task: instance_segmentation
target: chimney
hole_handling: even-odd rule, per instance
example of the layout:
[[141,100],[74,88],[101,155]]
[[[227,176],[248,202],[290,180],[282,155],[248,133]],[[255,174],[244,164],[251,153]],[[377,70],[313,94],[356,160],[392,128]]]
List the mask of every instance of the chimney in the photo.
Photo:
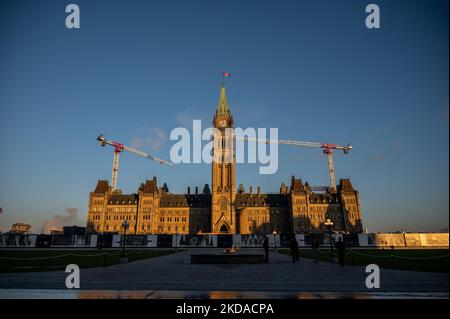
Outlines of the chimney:
[[252,194],[252,186],[250,186],[249,189],[249,193]]
[[190,187],[188,187],[187,190],[187,194],[190,195]]
[[196,185],[195,190],[195,195],[198,195],[198,188]]
[[258,186],[257,189],[257,194],[260,194],[260,186]]

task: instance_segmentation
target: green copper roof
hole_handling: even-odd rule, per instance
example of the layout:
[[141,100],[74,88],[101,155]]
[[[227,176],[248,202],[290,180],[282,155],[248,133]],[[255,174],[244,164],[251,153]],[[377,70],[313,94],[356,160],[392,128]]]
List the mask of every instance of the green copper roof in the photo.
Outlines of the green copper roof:
[[223,85],[222,84],[220,91],[220,96],[218,105],[217,110],[217,115],[228,115],[230,112],[226,94],[225,86]]

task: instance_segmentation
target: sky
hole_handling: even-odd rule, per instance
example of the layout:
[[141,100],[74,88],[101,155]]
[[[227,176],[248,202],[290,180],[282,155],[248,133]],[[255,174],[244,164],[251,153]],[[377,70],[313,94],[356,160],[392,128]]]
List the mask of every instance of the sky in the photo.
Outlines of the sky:
[[[30,223],[34,232],[41,232],[44,222],[77,210],[74,223],[85,225],[89,195],[99,179],[111,179],[113,149],[99,147],[96,138],[98,133],[166,159],[174,142],[168,138],[175,127],[191,127],[193,119],[200,119],[205,127],[210,126],[217,105],[222,71],[233,73],[226,81],[228,99],[236,127],[279,128],[279,138],[344,144],[351,143],[354,149],[347,156],[336,151],[334,158],[337,178],[350,178],[360,195],[364,227],[373,232],[396,231],[440,231],[449,226],[449,87],[448,0],[416,1],[407,0],[385,1],[340,0],[298,1],[227,0],[157,1],[44,1],[0,0],[0,208],[0,230],[7,231],[14,222]],[[326,157],[319,150],[279,146],[279,170],[274,175],[261,175],[256,164],[237,164],[236,184],[260,186],[263,192],[278,192],[282,181],[289,185],[292,174],[313,185],[327,185],[329,181]],[[211,182],[211,167],[207,164],[180,164],[170,168],[128,153],[121,153],[118,186],[125,193],[135,193],[139,184],[155,175],[160,185],[166,181],[171,192],[179,193]],[[365,8],[368,3],[377,3],[381,13],[381,29],[367,29]],[[80,8],[80,29],[67,29],[65,6],[75,2]]]

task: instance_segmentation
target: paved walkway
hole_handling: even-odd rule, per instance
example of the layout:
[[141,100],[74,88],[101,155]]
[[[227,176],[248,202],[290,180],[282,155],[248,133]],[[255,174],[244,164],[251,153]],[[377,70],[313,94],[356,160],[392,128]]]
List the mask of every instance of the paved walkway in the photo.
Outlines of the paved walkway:
[[[299,263],[292,263],[290,257],[282,254],[270,253],[270,264],[236,265],[197,265],[190,264],[190,254],[200,252],[192,249],[171,255],[100,268],[91,268],[81,269],[81,289],[85,290],[170,291],[201,291],[270,292],[281,295],[288,294],[328,292],[351,293],[382,293],[391,292],[414,293],[443,293],[448,295],[448,274],[404,271],[381,269],[381,289],[368,290],[365,285],[366,274],[363,267],[355,266],[349,266],[341,267],[335,264],[325,263],[313,264],[310,259],[301,259]],[[65,285],[66,274],[63,270],[49,272],[15,273],[0,273],[0,298],[7,296],[9,289],[63,289],[67,291]],[[202,249],[200,253],[219,253],[222,249]],[[264,253],[257,249],[249,252]]]

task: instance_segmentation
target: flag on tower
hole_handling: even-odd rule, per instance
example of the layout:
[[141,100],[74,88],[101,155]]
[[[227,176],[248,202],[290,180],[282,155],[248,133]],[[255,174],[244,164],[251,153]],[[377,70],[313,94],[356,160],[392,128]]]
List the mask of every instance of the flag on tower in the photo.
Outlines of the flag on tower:
[[226,77],[228,77],[232,75],[231,73],[227,72],[223,72],[223,76]]

